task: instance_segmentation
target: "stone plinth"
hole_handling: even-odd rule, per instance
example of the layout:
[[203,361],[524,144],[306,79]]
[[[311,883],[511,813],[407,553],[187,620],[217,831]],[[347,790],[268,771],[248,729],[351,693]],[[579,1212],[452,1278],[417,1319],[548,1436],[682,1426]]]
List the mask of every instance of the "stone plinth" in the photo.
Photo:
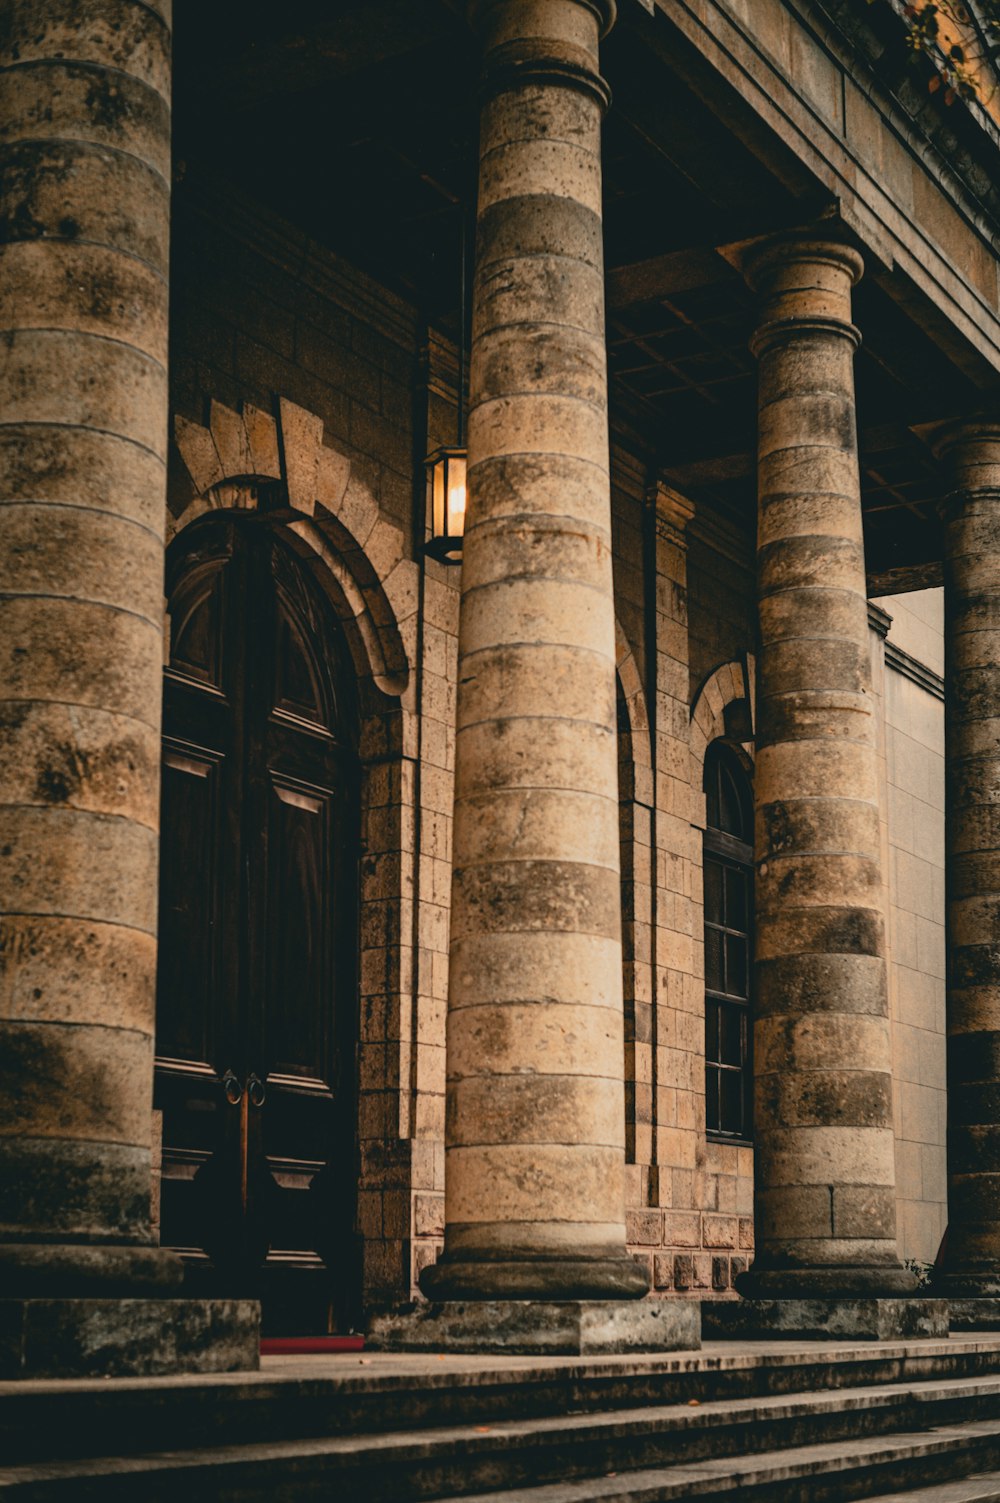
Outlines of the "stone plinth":
[[256,1370],[259,1366],[259,1306],[255,1301],[152,1299],[0,1299],[0,1379],[24,1379],[143,1376],[179,1373],[205,1373]]
[[946,1337],[949,1333],[949,1302],[940,1299],[846,1298],[838,1299],[746,1299],[702,1302],[702,1326],[706,1339],[755,1339],[760,1338],[885,1340]]
[[376,1350],[522,1354],[529,1355],[596,1355],[648,1351],[697,1350],[700,1346],[700,1305],[696,1300],[648,1299],[640,1300],[549,1301],[487,1300],[443,1302],[415,1306],[411,1312],[379,1316],[372,1320],[366,1342]]
[[1000,1331],[1000,1297],[984,1297],[960,1298],[948,1297],[947,1301],[950,1313],[950,1328],[952,1332],[967,1331]]

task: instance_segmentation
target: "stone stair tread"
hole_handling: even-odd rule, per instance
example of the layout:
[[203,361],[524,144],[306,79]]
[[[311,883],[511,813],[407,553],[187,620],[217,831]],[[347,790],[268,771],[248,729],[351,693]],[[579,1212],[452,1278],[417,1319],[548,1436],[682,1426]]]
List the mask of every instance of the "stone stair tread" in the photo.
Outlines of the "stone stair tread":
[[[487,1427],[470,1424],[374,1434],[324,1436],[146,1452],[131,1456],[96,1457],[28,1463],[0,1469],[0,1491],[33,1482],[132,1476],[137,1480],[163,1471],[182,1472],[220,1466],[257,1468],[266,1463],[326,1461],[352,1467],[369,1459],[397,1464],[487,1455],[498,1448],[557,1439],[608,1440],[672,1429],[683,1431],[724,1423],[738,1424],[875,1406],[891,1407],[891,1401],[928,1403],[1000,1392],[1000,1379],[974,1378],[927,1384],[882,1385],[876,1388],[712,1402],[694,1406],[678,1405],[495,1422]],[[760,1452],[619,1473],[620,1479],[631,1478],[640,1491],[626,1494],[640,1498],[653,1477],[676,1487],[710,1479],[717,1490],[728,1475],[748,1482],[761,1467],[802,1466],[808,1475],[807,1458],[835,1468],[838,1459],[911,1451],[924,1445],[937,1450],[978,1435],[1000,1438],[1000,1417],[941,1426],[930,1415],[928,1428]],[[605,1478],[591,1478],[478,1495],[474,1499],[516,1498],[520,1492],[534,1503],[556,1503],[617,1498],[621,1489],[600,1491]]]
[[[609,1474],[602,1477],[443,1497],[435,1503],[669,1503],[669,1500],[738,1492],[761,1483],[807,1478],[923,1456],[964,1449],[972,1433],[1000,1438],[1000,1420],[845,1440],[767,1452]],[[972,1479],[964,1478],[927,1488],[869,1495],[864,1503],[986,1503],[995,1496],[1000,1498],[1000,1473],[978,1474],[987,1485],[980,1492],[947,1491],[969,1485]]]
[[975,1473],[965,1477],[907,1491],[896,1491],[868,1499],[866,1503],[1000,1503],[1000,1470],[981,1473]]
[[[694,1429],[851,1410],[893,1407],[901,1402],[927,1404],[981,1395],[1000,1394],[999,1376],[946,1379],[934,1382],[887,1384],[868,1387],[706,1401],[695,1404],[678,1403],[490,1421],[489,1425],[470,1423],[381,1432],[292,1438],[286,1441],[200,1447],[173,1452],[153,1451],[135,1457],[196,1454],[203,1450],[249,1453],[261,1449],[325,1447],[333,1455],[348,1457],[370,1452],[384,1455],[392,1451],[401,1460],[422,1458],[458,1447],[466,1454],[491,1450],[498,1440],[531,1441],[534,1437],[556,1439],[562,1435],[584,1439],[621,1438],[633,1433]],[[980,1422],[968,1421],[969,1428]]]

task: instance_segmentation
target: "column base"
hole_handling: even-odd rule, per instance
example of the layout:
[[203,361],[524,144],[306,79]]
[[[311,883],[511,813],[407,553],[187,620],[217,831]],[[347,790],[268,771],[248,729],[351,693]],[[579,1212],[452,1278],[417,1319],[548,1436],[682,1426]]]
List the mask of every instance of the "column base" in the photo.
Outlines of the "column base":
[[31,1298],[52,1297],[56,1299],[130,1297],[150,1294],[165,1297],[178,1290],[183,1282],[184,1268],[180,1258],[170,1250],[154,1245],[130,1244],[100,1244],[2,1243],[0,1247],[0,1287],[5,1297]]
[[703,1335],[713,1339],[844,1339],[885,1340],[946,1337],[949,1332],[949,1306],[946,1300],[921,1298],[869,1298],[850,1297],[838,1299],[743,1299],[702,1302]]
[[556,1301],[599,1301],[639,1299],[648,1294],[650,1285],[648,1267],[626,1254],[602,1258],[547,1258],[488,1260],[457,1256],[450,1259],[446,1253],[438,1262],[425,1268],[420,1275],[420,1289],[432,1301],[496,1300],[505,1302],[531,1300]]
[[977,1297],[955,1297],[944,1295],[949,1307],[951,1328],[952,1332],[971,1331],[993,1331],[1000,1330],[1000,1297],[981,1296]]
[[370,1323],[366,1344],[374,1350],[523,1355],[601,1355],[645,1351],[699,1350],[700,1346],[700,1306],[697,1300],[647,1299],[639,1301],[623,1300],[487,1300],[446,1302],[416,1305],[411,1311],[375,1316]]
[[770,1268],[756,1264],[736,1278],[735,1285],[740,1294],[751,1300],[871,1300],[904,1298],[914,1294],[918,1286],[916,1276],[901,1265],[792,1267]]
[[259,1366],[260,1310],[257,1301],[152,1298],[100,1299],[37,1298],[1,1299],[0,1304],[0,1379],[26,1379],[141,1376],[257,1370]]

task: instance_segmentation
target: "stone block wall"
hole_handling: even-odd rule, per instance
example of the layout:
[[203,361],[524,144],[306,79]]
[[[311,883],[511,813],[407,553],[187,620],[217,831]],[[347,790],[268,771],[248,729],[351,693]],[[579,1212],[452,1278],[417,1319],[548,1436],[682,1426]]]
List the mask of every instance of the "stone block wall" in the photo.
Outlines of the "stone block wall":
[[944,835],[943,603],[941,590],[927,590],[880,601],[892,618],[885,646],[884,695],[890,1012],[893,1038],[897,1213],[901,1257],[923,1264],[934,1261],[947,1222],[945,1140],[946,1116],[945,1040]]

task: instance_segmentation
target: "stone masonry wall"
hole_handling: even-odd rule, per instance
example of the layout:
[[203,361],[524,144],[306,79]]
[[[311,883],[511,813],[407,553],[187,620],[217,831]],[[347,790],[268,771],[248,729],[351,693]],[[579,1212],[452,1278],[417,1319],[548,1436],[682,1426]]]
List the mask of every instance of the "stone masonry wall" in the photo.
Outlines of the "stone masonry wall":
[[944,710],[940,677],[943,672],[943,603],[941,590],[927,590],[880,601],[892,617],[885,648],[884,699],[886,760],[889,929],[889,990],[893,1040],[897,1215],[901,1256],[924,1265],[934,1261],[947,1222],[945,1140],[946,1116],[944,934]]

